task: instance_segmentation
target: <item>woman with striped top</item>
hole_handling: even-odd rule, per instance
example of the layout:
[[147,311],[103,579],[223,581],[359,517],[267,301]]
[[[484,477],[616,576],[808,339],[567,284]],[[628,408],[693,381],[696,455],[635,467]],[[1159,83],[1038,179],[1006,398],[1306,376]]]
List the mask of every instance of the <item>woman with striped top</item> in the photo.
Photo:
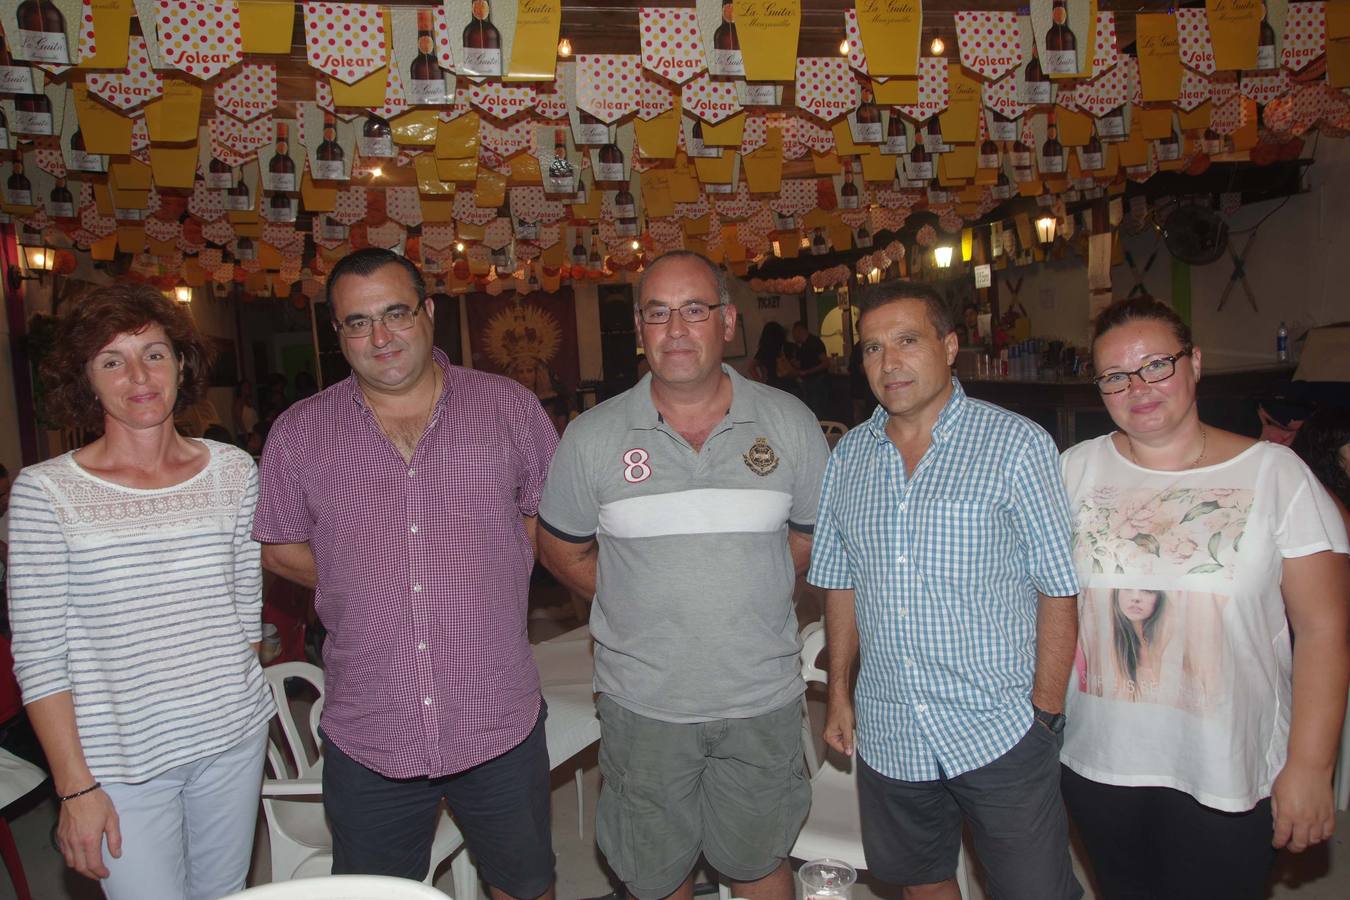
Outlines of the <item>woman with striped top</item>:
[[9,592],[16,673],[30,718],[47,755],[61,808],[56,839],[68,865],[87,877],[98,878],[109,898],[216,898],[243,888],[251,853],[268,723],[274,709],[257,657],[261,601],[259,546],[249,538],[258,482],[252,458],[233,446],[180,436],[173,416],[204,393],[210,356],[186,311],[147,286],[114,285],[83,299],[60,324],[54,351],[43,367],[49,413],[71,426],[103,431],[100,437],[78,450],[24,469],[14,483],[11,511]]

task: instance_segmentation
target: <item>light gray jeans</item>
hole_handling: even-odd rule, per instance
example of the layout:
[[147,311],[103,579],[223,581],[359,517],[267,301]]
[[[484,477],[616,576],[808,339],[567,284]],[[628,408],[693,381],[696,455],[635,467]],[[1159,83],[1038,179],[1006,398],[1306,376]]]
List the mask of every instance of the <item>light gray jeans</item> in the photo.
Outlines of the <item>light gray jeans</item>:
[[225,751],[175,768],[139,784],[107,783],[103,787],[118,813],[122,838],[122,855],[115,860],[104,847],[104,859],[111,875],[100,882],[109,900],[213,900],[244,889],[252,851],[258,812],[267,729],[265,724]]

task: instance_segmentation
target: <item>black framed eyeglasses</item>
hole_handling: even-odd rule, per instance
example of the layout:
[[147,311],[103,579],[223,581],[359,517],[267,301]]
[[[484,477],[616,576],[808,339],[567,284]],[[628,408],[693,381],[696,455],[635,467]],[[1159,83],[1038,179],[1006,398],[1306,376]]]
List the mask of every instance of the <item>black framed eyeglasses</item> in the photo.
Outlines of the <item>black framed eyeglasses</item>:
[[386,329],[392,332],[404,331],[412,327],[416,317],[425,304],[421,299],[414,307],[399,306],[388,310],[381,315],[370,317],[364,316],[350,318],[344,321],[334,321],[334,328],[341,336],[354,339],[367,337],[372,334],[376,323],[383,323]]
[[677,311],[685,323],[695,323],[705,321],[709,318],[711,311],[724,305],[723,303],[709,304],[699,301],[692,301],[677,307],[655,304],[640,308],[640,317],[644,323],[658,325],[667,323],[671,320],[673,312]]
[[1093,378],[1094,382],[1102,394],[1112,394],[1124,391],[1128,388],[1131,377],[1138,377],[1141,382],[1151,384],[1167,380],[1175,374],[1175,367],[1178,360],[1191,354],[1194,348],[1187,348],[1176,354],[1158,358],[1133,371],[1108,373]]

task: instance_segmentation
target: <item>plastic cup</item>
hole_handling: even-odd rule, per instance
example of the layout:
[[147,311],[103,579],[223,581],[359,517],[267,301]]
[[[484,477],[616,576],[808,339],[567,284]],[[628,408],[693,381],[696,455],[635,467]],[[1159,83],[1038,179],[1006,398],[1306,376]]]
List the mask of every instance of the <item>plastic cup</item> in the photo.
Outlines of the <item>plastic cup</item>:
[[802,886],[803,900],[834,900],[834,898],[851,898],[851,889],[857,878],[857,871],[849,864],[839,860],[824,858],[804,863],[797,874]]

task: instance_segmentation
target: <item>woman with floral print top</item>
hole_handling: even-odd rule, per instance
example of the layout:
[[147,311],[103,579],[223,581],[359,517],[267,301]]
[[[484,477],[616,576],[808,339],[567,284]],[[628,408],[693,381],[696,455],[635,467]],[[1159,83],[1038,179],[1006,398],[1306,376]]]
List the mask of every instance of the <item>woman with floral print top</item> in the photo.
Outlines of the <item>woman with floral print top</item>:
[[1119,432],[1079,444],[1063,455],[1063,471],[1074,517],[1073,551],[1080,584],[1079,646],[1066,708],[1063,792],[1106,898],[1262,898],[1275,848],[1301,849],[1329,838],[1334,822],[1331,784],[1350,671],[1347,641],[1350,563],[1345,529],[1330,497],[1299,459],[1286,448],[1217,429],[1200,421],[1195,401],[1202,360],[1187,327],[1169,307],[1152,298],[1131,298],[1108,306],[1093,324],[1096,382]]

